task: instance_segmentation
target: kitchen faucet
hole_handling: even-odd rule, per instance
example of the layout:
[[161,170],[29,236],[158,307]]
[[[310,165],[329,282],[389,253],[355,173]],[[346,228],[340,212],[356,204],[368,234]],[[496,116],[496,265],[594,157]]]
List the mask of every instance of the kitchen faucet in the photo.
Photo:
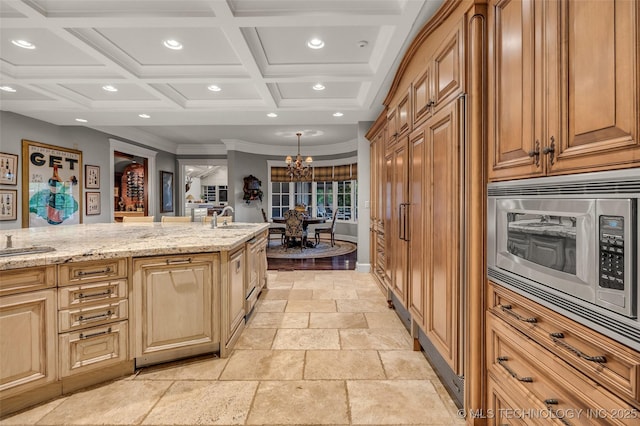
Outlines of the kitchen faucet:
[[[234,212],[234,210],[232,206],[225,206],[222,211],[221,210],[220,216],[226,217],[228,215],[225,213],[230,212],[232,215]],[[224,218],[223,221],[222,225],[225,226],[228,224],[226,218]]]

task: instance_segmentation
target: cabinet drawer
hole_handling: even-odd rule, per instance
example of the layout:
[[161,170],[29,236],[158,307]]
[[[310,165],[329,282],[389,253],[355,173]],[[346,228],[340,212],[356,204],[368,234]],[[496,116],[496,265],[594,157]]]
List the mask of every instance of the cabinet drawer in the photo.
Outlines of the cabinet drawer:
[[[635,408],[620,399],[556,357],[544,348],[522,334],[491,313],[487,313],[487,354],[488,372],[533,399],[536,405],[554,417],[564,417],[561,423],[588,425],[604,424],[619,425],[630,425],[637,424],[640,412]],[[628,413],[625,417],[621,413]]]
[[99,303],[103,304],[107,301],[114,301],[127,298],[127,280],[114,280],[116,281],[104,282],[75,286],[63,287],[58,289],[58,309],[66,309]]
[[636,405],[640,402],[640,354],[601,334],[587,328],[524,297],[490,282],[489,289],[489,308],[494,314],[513,326],[603,386],[622,396],[630,402]]
[[123,361],[127,360],[128,332],[128,321],[123,321],[59,335],[60,367],[61,376],[64,377],[100,368]]
[[102,281],[121,277],[123,278],[127,277],[127,259],[123,258],[119,259],[113,259],[96,261],[80,262],[71,263],[59,265],[58,275],[59,281],[59,286],[78,284],[88,282]]
[[[489,426],[527,426],[524,417],[524,413],[535,413],[537,409],[532,407],[531,401],[522,393],[505,383],[494,375],[490,374],[488,379],[487,392],[487,414]],[[530,424],[539,424],[533,419],[527,419]],[[467,415],[473,416],[473,412]],[[481,415],[486,413],[480,413]]]
[[73,309],[59,311],[58,316],[59,332],[61,333],[79,329],[84,327],[95,326],[110,322],[125,320],[128,316],[128,300],[124,299],[112,303],[84,306]]
[[56,286],[55,266],[34,267],[0,271],[0,296],[38,290]]

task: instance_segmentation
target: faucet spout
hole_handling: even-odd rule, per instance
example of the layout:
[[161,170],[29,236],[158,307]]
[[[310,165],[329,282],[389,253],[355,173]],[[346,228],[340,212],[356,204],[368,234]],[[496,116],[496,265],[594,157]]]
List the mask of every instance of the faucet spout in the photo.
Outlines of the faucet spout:
[[227,214],[229,211],[232,215],[234,212],[234,210],[232,206],[225,206],[222,210],[220,214],[220,216],[227,216]]

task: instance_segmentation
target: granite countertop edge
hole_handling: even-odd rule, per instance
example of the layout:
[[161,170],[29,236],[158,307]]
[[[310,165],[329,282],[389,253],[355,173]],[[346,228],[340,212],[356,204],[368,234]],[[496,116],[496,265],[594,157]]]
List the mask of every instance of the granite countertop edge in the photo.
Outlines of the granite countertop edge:
[[55,251],[0,257],[0,271],[40,266],[128,257],[140,257],[221,252],[233,250],[269,228],[269,223],[240,223],[234,222],[234,226],[246,226],[242,228],[226,227],[213,228],[202,223],[159,223],[109,223],[72,225],[56,227],[28,228],[0,231],[0,252],[5,246],[6,236],[11,235],[13,248],[32,247],[54,247]]

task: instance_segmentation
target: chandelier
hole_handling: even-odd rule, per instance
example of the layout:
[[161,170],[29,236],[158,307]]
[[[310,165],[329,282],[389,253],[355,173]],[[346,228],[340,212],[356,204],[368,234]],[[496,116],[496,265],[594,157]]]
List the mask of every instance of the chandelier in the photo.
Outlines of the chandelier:
[[308,156],[303,163],[300,151],[300,138],[303,133],[296,133],[298,140],[298,148],[297,155],[294,162],[291,156],[287,156],[285,160],[287,167],[287,173],[291,180],[311,180],[312,176],[312,171],[311,164],[313,160],[311,156]]

